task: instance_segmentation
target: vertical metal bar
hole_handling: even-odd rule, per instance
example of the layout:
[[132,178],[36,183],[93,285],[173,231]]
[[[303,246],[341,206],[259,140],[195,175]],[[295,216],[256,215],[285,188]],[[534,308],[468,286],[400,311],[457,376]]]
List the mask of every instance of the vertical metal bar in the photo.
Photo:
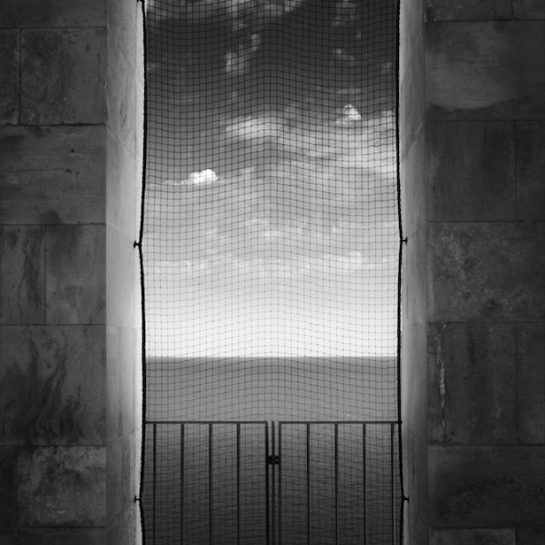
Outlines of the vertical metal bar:
[[307,544],[310,545],[310,451],[310,423],[307,422],[306,425],[306,489],[307,511]]
[[272,472],[272,507],[271,511],[272,523],[272,545],[275,545],[275,528],[276,524],[275,497],[276,493],[275,470],[275,462],[274,464],[275,456],[275,426],[274,422],[271,422],[271,426],[272,442],[271,452],[273,457]]
[[180,442],[181,455],[180,453],[181,477],[181,486],[180,484],[181,492],[181,499],[180,522],[180,530],[181,532],[180,545],[183,545],[184,537],[184,475],[185,467],[184,469],[185,461],[185,424],[181,422],[181,427],[180,431],[181,435]]
[[338,516],[338,424],[337,421],[334,425],[334,475],[335,513],[335,544],[338,545],[339,541]]
[[[264,425],[265,439],[265,480],[266,486],[265,501],[266,505],[265,506],[266,536],[266,545],[269,545],[270,541],[270,510],[269,503],[270,499],[269,470],[269,448],[268,425],[267,421]],[[273,455],[273,462],[272,467],[274,467],[274,452]]]
[[155,423],[151,426],[153,426],[153,471],[152,494],[152,524],[153,528],[152,535],[152,543],[155,544],[156,540],[156,495],[157,473],[157,462],[156,464],[157,456],[157,424]]
[[[281,545],[282,539],[282,466],[280,462],[278,469],[278,493],[279,497],[278,500],[278,545]],[[279,456],[282,463],[282,423],[279,423]]]
[[208,495],[209,504],[208,507],[208,521],[209,545],[213,545],[213,516],[212,493],[213,479],[212,470],[213,472],[212,463],[212,450],[213,446],[212,427],[212,423],[208,423],[208,428],[208,468],[209,472]]
[[237,522],[237,545],[240,545],[240,430],[240,423],[237,423],[236,426],[236,483],[236,500]]
[[391,493],[391,517],[392,539],[392,543],[395,543],[395,493],[394,470],[394,441],[395,435],[394,422],[390,426],[390,467],[391,487],[390,485]]
[[365,423],[362,423],[362,444],[363,452],[362,456],[363,470],[363,539],[364,537],[363,545],[367,545],[367,511],[366,506],[367,492],[366,459],[366,440],[367,428]]

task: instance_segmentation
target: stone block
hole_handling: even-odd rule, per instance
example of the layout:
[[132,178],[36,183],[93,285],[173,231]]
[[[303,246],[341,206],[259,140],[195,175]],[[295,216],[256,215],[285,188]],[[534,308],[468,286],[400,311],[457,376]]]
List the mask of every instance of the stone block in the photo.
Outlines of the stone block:
[[106,144],[104,127],[4,127],[0,133],[0,215],[4,224],[100,223],[104,221],[106,204],[105,197]]
[[515,18],[524,19],[545,19],[545,3],[541,0],[513,0],[513,9]]
[[[114,1],[110,2],[106,2],[107,10],[108,56],[121,54],[129,64],[137,69],[138,65],[142,66],[143,48],[141,12],[140,6],[136,6],[125,2]],[[143,74],[140,74],[136,81],[143,82]]]
[[517,442],[517,420],[515,332],[511,324],[467,323],[450,324],[430,324],[428,331],[428,398],[429,404],[428,427],[430,443],[473,444],[512,444]]
[[545,220],[545,123],[535,122],[517,122],[516,127],[516,138],[515,143],[516,154],[517,200],[518,218],[526,220]]
[[108,144],[107,161],[107,216],[106,221],[124,236],[130,238],[132,243],[138,236],[140,217],[141,174],[141,165],[137,162],[134,154],[129,153],[127,149],[118,138],[113,137],[109,131],[107,140]]
[[[5,544],[14,545],[106,545],[106,528],[24,528],[22,529],[14,529],[9,537],[10,541]],[[0,545],[4,545],[1,535],[0,537]]]
[[545,64],[536,52],[541,51],[545,38],[545,27],[539,22],[490,22],[436,23],[428,24],[426,30],[426,96],[430,113],[440,119],[543,119],[545,115]]
[[[17,449],[13,447],[8,447],[0,446],[0,529],[15,526],[17,521],[17,505],[16,498],[17,490],[16,471]],[[0,544],[2,543],[0,537]]]
[[404,235],[410,239],[414,237],[416,232],[426,223],[427,205],[426,199],[427,191],[425,183],[425,137],[423,124],[420,129],[413,139],[413,142],[400,162],[402,218]]
[[137,418],[135,395],[136,395],[135,376],[139,370],[140,355],[137,351],[137,335],[136,330],[111,326],[107,326],[107,401],[107,417],[108,427],[107,432],[108,440],[112,440],[135,432],[135,422]]
[[65,27],[96,27],[105,25],[105,0],[98,0],[91,2],[84,0],[49,0],[45,2],[32,0],[3,0],[0,4],[0,28],[16,28]]
[[418,437],[420,441],[427,441],[427,369],[425,365],[426,337],[426,328],[424,324],[417,325],[407,325],[403,327],[401,373],[402,387],[402,408],[404,416],[404,425],[408,431]]
[[38,447],[24,450],[19,456],[17,465],[19,522],[24,527],[56,526],[85,527],[106,526],[106,447],[82,446],[80,447]]
[[19,47],[19,35],[18,31],[12,30],[0,31],[0,73],[2,73],[0,80],[0,125],[11,124],[17,124],[19,116]]
[[1,238],[0,243],[0,324],[30,324],[34,323],[43,324],[45,316],[45,292],[44,288],[45,274],[44,268],[45,250],[45,229],[40,227],[6,227],[0,229]]
[[28,124],[49,124],[76,123],[99,124],[105,122],[105,66],[106,62],[105,29],[33,30],[22,31],[21,120]]
[[493,20],[510,19],[512,14],[511,0],[427,0],[428,9],[427,14],[428,21],[464,21]]
[[63,225],[48,227],[46,238],[46,323],[105,324],[105,299],[106,239],[104,226],[96,225]]
[[408,543],[420,544],[427,543],[428,534],[427,505],[428,501],[427,486],[427,447],[426,443],[409,432],[404,427],[403,431],[404,457],[405,470],[404,468],[405,490],[405,494],[410,498],[409,502],[405,504],[406,514],[405,512],[406,530],[405,535],[409,538]]
[[545,510],[545,447],[502,446],[460,447],[430,446],[428,451],[429,467],[430,526],[438,528],[475,528],[524,526],[530,524],[541,524]]
[[430,545],[519,545],[517,541],[517,531],[513,528],[473,529],[438,529],[432,528],[430,534]]
[[137,514],[136,509],[134,507],[125,510],[116,520],[111,522],[108,527],[108,543],[112,543],[116,545],[138,545],[140,542],[139,524],[137,520]]
[[117,518],[125,511],[134,509],[134,499],[136,494],[135,464],[138,447],[135,443],[135,438],[134,433],[129,433],[108,443],[108,454],[107,458],[108,472],[107,480],[108,484],[108,503],[107,501],[108,520],[112,521]]
[[519,442],[529,444],[545,444],[545,323],[534,323],[530,324],[518,324],[516,330],[517,362],[518,417],[519,423]]
[[519,528],[517,532],[518,542],[517,540],[517,545],[543,545],[545,542],[545,528],[542,524],[539,528],[536,524],[536,527],[524,528]]
[[399,84],[400,114],[399,119],[400,131],[400,155],[403,159],[423,123],[425,113],[424,52],[424,17],[423,0],[400,4],[400,41]]
[[429,189],[429,218],[433,220],[457,221],[470,220],[507,220],[516,218],[516,200],[514,134],[512,123],[496,122],[440,122],[428,124],[426,132],[426,185]]
[[430,225],[428,254],[429,272],[429,296],[430,322],[487,320],[502,321],[542,321],[545,317],[545,286],[542,280],[545,267],[545,223],[519,223],[484,222],[480,223],[450,223]]
[[5,326],[0,329],[0,343],[2,355],[0,359],[0,444],[101,444],[105,442],[106,380],[105,339],[103,326],[25,327]]

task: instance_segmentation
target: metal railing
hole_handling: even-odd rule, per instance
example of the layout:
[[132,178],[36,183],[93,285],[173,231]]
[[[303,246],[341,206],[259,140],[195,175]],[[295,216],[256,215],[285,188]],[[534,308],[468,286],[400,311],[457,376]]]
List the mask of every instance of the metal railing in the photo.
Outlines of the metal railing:
[[147,421],[145,425],[145,462],[142,504],[146,545],[319,545],[323,544],[394,545],[399,535],[400,492],[397,457],[397,423],[386,421],[299,422],[233,421],[179,421],[173,422]]

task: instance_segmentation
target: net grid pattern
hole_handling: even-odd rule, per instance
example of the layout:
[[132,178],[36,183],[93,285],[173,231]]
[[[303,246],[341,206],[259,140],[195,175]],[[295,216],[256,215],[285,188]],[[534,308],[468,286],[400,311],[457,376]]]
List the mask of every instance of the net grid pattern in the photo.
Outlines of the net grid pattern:
[[[398,324],[400,233],[397,146],[397,101],[398,3],[394,0],[146,0],[144,8],[146,71],[146,139],[142,228],[140,244],[145,298],[145,408],[141,499],[145,544],[199,543],[363,543],[381,545],[399,542],[401,501],[398,434],[398,397]],[[278,433],[284,425],[283,452],[279,466],[263,465],[265,457],[279,453]],[[286,426],[292,422],[332,424],[306,432],[306,424]],[[385,421],[383,429],[353,423]],[[335,487],[336,508],[324,499]],[[239,429],[234,422],[257,422]]]

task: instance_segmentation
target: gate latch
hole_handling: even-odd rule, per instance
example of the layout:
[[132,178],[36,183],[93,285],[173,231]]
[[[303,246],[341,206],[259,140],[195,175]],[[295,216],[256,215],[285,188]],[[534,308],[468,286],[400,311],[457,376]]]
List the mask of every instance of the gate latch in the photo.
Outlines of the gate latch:
[[280,457],[277,455],[271,456],[273,455],[269,455],[267,458],[267,461],[269,465],[278,465],[280,461]]

